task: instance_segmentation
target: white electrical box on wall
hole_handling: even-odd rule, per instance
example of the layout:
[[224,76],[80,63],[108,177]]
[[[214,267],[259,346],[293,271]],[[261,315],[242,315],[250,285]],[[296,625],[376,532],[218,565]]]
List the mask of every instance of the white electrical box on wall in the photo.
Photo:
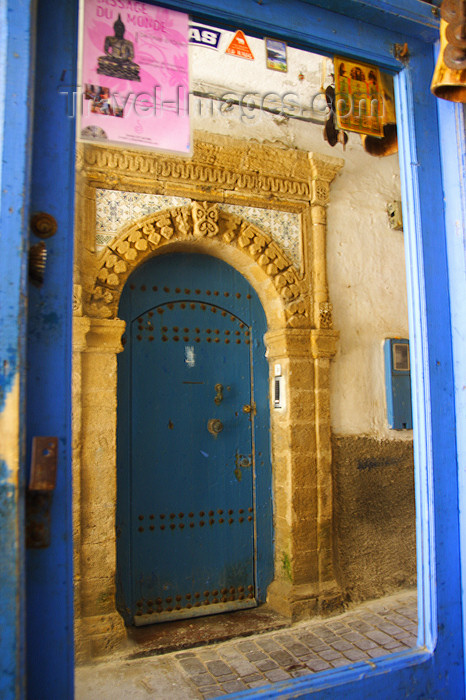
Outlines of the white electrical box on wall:
[[283,409],[285,404],[284,399],[285,399],[284,388],[284,379],[282,375],[282,369],[280,364],[275,364],[274,368],[273,389],[273,405],[275,409]]

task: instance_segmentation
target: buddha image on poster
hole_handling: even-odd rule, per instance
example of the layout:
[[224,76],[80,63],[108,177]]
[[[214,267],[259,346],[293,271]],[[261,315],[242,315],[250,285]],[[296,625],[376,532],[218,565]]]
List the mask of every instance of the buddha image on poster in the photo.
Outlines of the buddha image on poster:
[[380,73],[377,67],[341,58],[335,57],[334,61],[335,79],[335,103],[338,128],[345,130],[373,136],[383,136],[383,118],[384,102],[381,88]]
[[80,45],[80,82],[82,97],[79,110],[78,139],[84,141],[101,142],[114,145],[131,145],[178,153],[191,153],[191,138],[188,103],[189,95],[188,46],[188,15],[133,0],[85,0],[82,7]]

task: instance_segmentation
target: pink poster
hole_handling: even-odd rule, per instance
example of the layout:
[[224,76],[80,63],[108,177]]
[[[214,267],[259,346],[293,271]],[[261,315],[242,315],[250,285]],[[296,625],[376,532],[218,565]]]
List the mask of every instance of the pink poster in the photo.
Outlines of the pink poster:
[[189,95],[188,46],[188,15],[133,0],[84,0],[82,7],[80,77],[82,94],[78,135],[79,140],[151,148],[178,153],[189,153],[191,145],[188,101]]

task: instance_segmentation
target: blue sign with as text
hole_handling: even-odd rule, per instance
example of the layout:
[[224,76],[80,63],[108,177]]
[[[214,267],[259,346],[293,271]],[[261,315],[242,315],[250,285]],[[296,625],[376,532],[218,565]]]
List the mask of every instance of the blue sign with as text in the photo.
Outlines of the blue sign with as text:
[[221,36],[221,32],[209,27],[198,25],[190,24],[189,29],[189,43],[191,43],[213,49],[218,49]]

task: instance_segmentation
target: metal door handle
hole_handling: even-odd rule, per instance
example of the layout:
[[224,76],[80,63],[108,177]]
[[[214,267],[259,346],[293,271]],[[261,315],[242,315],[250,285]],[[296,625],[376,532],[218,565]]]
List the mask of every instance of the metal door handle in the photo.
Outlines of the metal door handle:
[[210,433],[215,436],[217,436],[223,429],[223,423],[218,419],[210,419],[207,424],[207,428]]

